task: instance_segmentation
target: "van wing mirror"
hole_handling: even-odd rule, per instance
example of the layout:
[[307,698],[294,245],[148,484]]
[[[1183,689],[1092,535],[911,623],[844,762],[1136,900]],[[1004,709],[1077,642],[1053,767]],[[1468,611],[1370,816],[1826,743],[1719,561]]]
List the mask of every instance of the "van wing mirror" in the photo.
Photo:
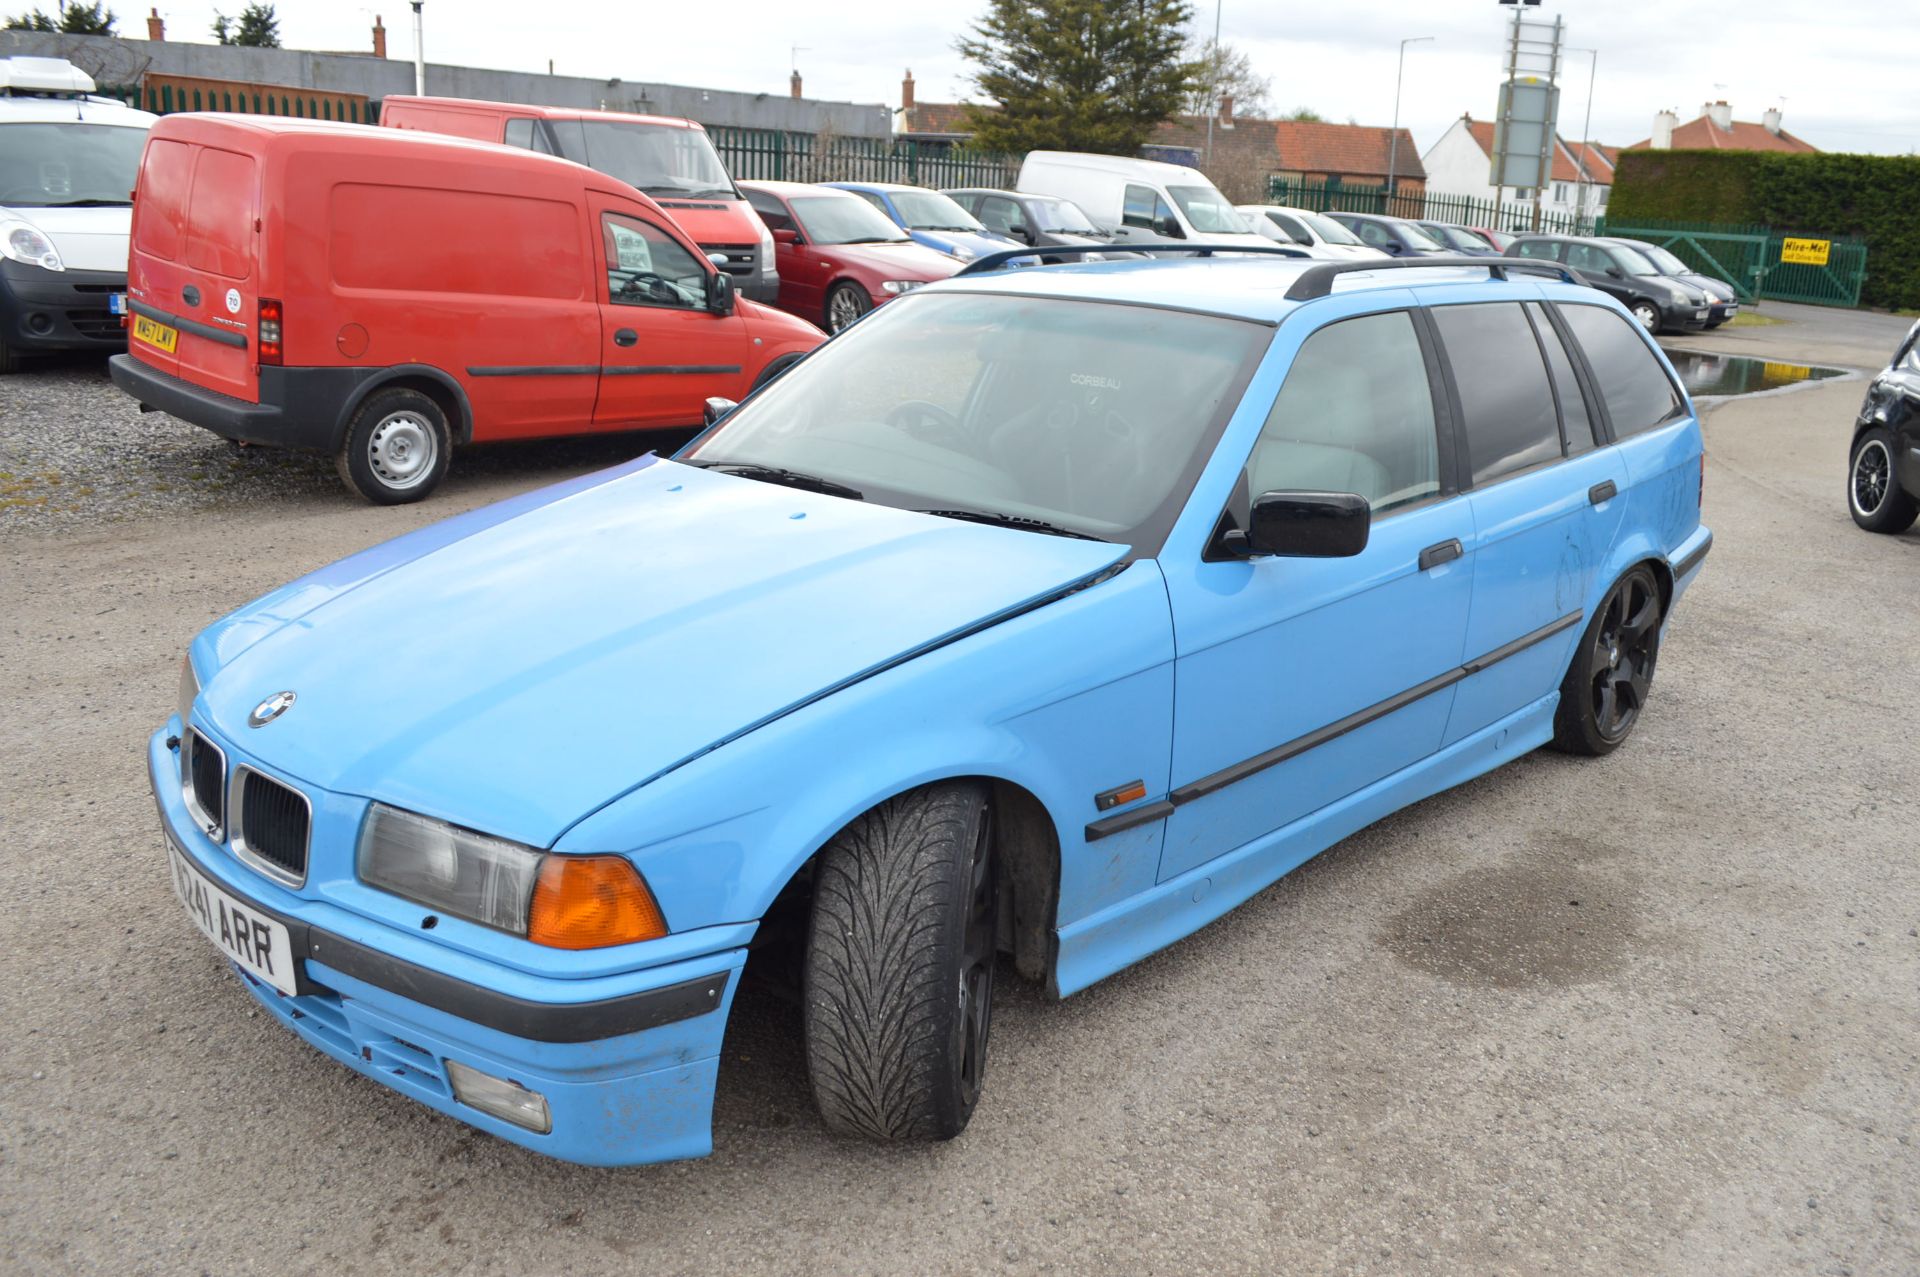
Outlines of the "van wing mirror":
[[731,413],[739,405],[736,401],[719,396],[705,398],[703,405],[703,424],[710,427]]
[[706,307],[711,313],[722,316],[730,314],[734,310],[735,300],[732,277],[723,271],[716,271],[708,277],[706,303]]
[[1171,216],[1161,218],[1155,227],[1158,233],[1168,238],[1181,239],[1187,238],[1177,219]]
[[1247,531],[1225,533],[1224,547],[1237,557],[1351,557],[1364,551],[1370,539],[1371,506],[1365,497],[1352,493],[1283,490],[1261,493],[1252,503]]

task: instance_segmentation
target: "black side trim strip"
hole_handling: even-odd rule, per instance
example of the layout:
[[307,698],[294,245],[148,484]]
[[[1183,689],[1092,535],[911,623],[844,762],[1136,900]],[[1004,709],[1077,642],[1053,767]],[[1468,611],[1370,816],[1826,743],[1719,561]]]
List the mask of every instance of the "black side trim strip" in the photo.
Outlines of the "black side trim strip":
[[603,366],[598,370],[603,376],[637,375],[722,374],[737,374],[742,370],[740,365],[661,365],[657,366]]
[[1713,543],[1711,533],[1701,546],[1679,561],[1670,563],[1670,568],[1676,580],[1685,576],[1701,563],[1707,555]]
[[470,366],[465,369],[469,376],[480,377],[556,376],[599,375],[601,368],[596,365],[571,365],[537,366],[510,365],[506,366]]
[[1091,822],[1085,828],[1085,839],[1090,842],[1168,816],[1177,807],[1217,791],[1356,730],[1504,660],[1581,623],[1584,613],[1575,611],[1475,659],[1348,716],[1243,761],[1172,790],[1165,798]]
[[173,314],[137,300],[129,299],[128,308],[131,312],[216,343],[244,350],[249,345],[244,334]]

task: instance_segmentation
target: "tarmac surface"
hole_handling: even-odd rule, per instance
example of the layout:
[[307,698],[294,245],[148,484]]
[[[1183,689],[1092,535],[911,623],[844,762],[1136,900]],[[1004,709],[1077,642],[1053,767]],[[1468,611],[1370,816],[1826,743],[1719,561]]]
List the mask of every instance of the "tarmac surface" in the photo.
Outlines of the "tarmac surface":
[[[1706,514],[1716,546],[1668,631],[1651,705],[1628,745],[1602,761],[1537,753],[1353,836],[1201,933],[1060,1004],[1004,980],[984,1101],[965,1136],[944,1146],[878,1147],[829,1138],[812,1112],[790,1004],[751,988],[732,1012],[709,1160],[611,1172],[559,1164],[478,1133],[332,1064],[261,1014],[172,899],[143,767],[146,736],[168,713],[187,640],[214,617],[297,574],[418,525],[569,474],[478,468],[422,507],[375,511],[325,488],[64,532],[0,528],[0,713],[9,764],[0,788],[0,1272],[783,1273],[1184,1272],[1877,1274],[1920,1272],[1920,801],[1914,777],[1920,528],[1894,539],[1857,530],[1842,504],[1848,430],[1864,386],[1850,379],[1716,404],[1707,418]],[[1687,347],[1877,370],[1910,320],[1767,304],[1791,323],[1683,339]]]

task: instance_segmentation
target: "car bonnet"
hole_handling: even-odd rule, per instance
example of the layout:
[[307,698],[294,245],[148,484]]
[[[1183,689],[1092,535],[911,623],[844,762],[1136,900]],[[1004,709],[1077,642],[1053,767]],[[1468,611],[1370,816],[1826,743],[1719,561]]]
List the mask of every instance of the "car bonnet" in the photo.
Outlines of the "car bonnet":
[[[200,704],[212,727],[271,768],[330,790],[372,798],[534,845],[549,845],[567,826],[623,792],[835,688],[1082,582],[1123,557],[1127,548],[937,518],[660,462],[485,526],[339,592],[252,643],[208,679]],[[260,729],[248,727],[249,712],[282,690],[296,693],[295,705]]]

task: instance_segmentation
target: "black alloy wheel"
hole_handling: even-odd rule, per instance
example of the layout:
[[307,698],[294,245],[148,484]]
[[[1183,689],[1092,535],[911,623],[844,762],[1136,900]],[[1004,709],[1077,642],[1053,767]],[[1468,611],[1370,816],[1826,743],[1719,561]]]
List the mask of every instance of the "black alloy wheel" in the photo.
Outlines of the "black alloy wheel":
[[1642,563],[1624,574],[1605,597],[1584,634],[1563,683],[1555,720],[1554,746],[1565,751],[1595,756],[1611,752],[1629,736],[1648,700],[1658,656],[1663,606],[1659,583],[1651,568]]

